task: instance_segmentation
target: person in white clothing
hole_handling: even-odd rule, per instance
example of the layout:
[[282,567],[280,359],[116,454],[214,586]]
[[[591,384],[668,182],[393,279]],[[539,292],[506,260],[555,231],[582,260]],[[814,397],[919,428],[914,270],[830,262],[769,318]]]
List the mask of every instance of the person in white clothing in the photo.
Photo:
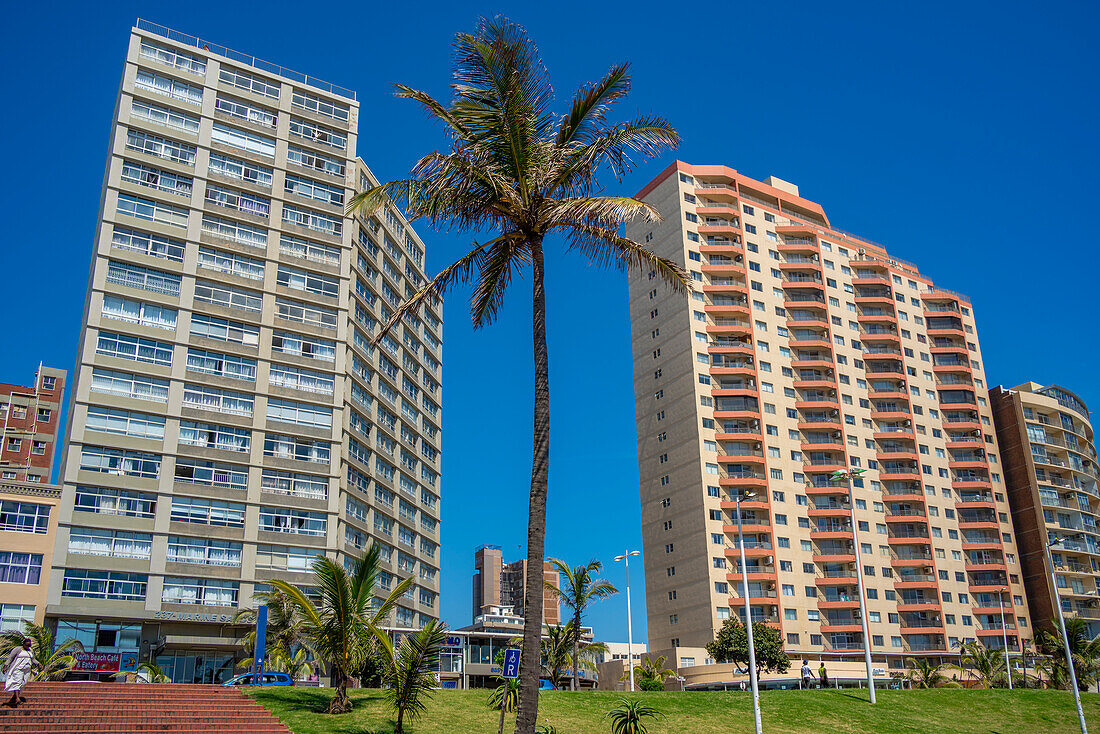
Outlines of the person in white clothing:
[[42,667],[35,657],[32,651],[32,639],[24,638],[21,645],[14,648],[10,652],[4,664],[6,675],[4,688],[5,692],[12,692],[12,698],[6,704],[14,709],[21,702],[25,702],[26,698],[20,694],[24,686],[30,680],[32,671],[36,667]]

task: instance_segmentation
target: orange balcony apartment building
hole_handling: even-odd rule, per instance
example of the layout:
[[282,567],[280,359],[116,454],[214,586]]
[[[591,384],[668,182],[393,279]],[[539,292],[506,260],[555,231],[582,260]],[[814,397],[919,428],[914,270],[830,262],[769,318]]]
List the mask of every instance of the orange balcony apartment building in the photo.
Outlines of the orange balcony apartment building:
[[[688,269],[695,288],[687,295],[673,293],[652,273],[633,278],[629,284],[635,382],[649,649],[682,667],[710,663],[703,648],[727,617],[745,617],[734,498],[739,493],[753,493],[741,506],[751,617],[777,627],[792,657],[859,662],[868,643],[879,675],[903,667],[906,656],[957,659],[957,644],[970,639],[1016,651],[1031,637],[1031,625],[971,302],[966,296],[934,285],[916,266],[893,257],[881,245],[833,227],[821,205],[800,196],[798,186],[772,177],[759,182],[725,166],[675,162],[638,195],[658,209],[664,221],[631,226],[628,234]],[[863,638],[856,574],[855,543],[862,550],[870,641]],[[865,470],[853,483],[854,506],[849,504],[847,485],[830,480],[832,471]]]

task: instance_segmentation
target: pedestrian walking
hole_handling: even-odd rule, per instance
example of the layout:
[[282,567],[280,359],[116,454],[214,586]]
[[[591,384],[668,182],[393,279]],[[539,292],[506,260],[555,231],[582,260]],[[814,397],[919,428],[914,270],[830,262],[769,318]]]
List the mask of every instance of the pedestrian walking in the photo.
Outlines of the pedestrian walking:
[[819,668],[818,675],[820,682],[820,684],[823,689],[827,689],[829,685],[828,673],[826,667],[822,661]]
[[808,689],[812,688],[812,684],[815,677],[808,663],[808,660],[803,659],[801,673],[803,688]]
[[32,641],[29,637],[23,639],[22,643],[11,650],[4,664],[6,675],[4,688],[5,692],[12,692],[12,698],[7,703],[8,707],[16,708],[20,702],[25,702],[26,698],[21,695],[22,690],[31,677],[31,673],[34,667],[42,667],[35,657],[32,651]]

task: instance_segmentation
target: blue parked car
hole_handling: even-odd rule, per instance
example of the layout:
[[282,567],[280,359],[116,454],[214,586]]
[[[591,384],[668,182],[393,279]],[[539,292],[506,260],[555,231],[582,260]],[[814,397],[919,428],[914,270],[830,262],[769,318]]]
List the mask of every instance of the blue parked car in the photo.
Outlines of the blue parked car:
[[546,679],[540,679],[539,684],[539,690],[544,691],[557,690],[556,686],[553,685],[552,682]]
[[294,686],[295,682],[287,673],[279,672],[263,672],[260,682],[254,682],[252,673],[237,676],[224,683],[225,686],[251,686],[255,685],[264,686]]

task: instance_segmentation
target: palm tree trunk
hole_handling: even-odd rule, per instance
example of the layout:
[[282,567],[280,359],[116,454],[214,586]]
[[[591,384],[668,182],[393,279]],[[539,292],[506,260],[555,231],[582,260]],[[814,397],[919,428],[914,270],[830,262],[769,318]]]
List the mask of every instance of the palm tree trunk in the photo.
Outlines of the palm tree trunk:
[[541,235],[530,238],[533,280],[532,295],[532,310],[534,373],[533,459],[530,489],[524,609],[524,628],[520,669],[521,686],[514,734],[533,734],[537,723],[544,585],[544,547],[546,523],[549,457],[550,419],[549,380],[544,281],[544,266]]
[[580,617],[579,605],[574,617],[573,652],[573,676],[571,690],[575,691],[579,690],[579,651],[580,629]]
[[397,715],[396,727],[393,734],[404,734],[403,725],[403,719],[404,709],[399,707]]

